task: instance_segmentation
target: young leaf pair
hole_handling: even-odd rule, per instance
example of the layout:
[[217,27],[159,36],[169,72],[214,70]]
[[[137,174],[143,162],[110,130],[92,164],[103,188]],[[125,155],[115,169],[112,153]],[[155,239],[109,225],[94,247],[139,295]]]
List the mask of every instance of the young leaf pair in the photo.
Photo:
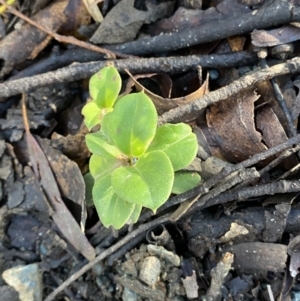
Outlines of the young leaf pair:
[[84,107],[82,112],[85,118],[85,123],[90,130],[96,125],[101,124],[101,130],[96,133],[91,133],[86,136],[86,143],[92,154],[89,165],[91,174],[94,180],[92,195],[93,201],[101,221],[106,227],[111,226],[118,229],[127,223],[134,223],[138,220],[142,207],[149,208],[155,212],[161,205],[165,203],[172,191],[175,177],[177,178],[175,192],[182,192],[195,186],[200,180],[198,174],[186,174],[178,171],[191,163],[197,154],[197,141],[189,126],[185,124],[166,124],[157,128],[157,112],[150,98],[143,93],[134,93],[118,98],[121,87],[121,79],[116,69],[112,67],[106,67],[92,77],[90,81],[90,93],[93,100]]

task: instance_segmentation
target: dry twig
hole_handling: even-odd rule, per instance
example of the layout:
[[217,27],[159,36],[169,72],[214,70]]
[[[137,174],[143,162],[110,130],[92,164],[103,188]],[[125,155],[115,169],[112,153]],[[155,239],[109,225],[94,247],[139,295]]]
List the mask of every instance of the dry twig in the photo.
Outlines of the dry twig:
[[240,35],[248,33],[256,29],[263,29],[274,26],[300,21],[300,8],[293,6],[292,1],[278,0],[265,2],[266,4],[257,10],[232,18],[224,17],[224,19],[216,20],[202,24],[199,26],[190,27],[184,30],[160,35],[118,45],[111,45],[106,47],[109,49],[119,51],[125,53],[136,55],[144,55],[153,53],[170,51],[214,41],[218,41],[225,38],[236,35]]
[[[54,51],[55,55],[51,55],[44,59],[37,62],[22,70],[18,73],[9,78],[9,80],[13,80],[29,76],[32,76],[61,68],[69,65],[75,62],[80,63],[84,63],[100,61],[104,61],[104,56],[105,55],[80,48],[73,49],[68,49],[62,53],[57,53]],[[186,60],[187,62],[195,60],[199,60],[199,65],[202,68],[226,68],[242,66],[254,64],[258,61],[258,59],[255,53],[241,51],[231,53],[217,54],[193,56],[177,57],[178,61]],[[125,68],[131,70],[131,72],[150,73],[154,70],[154,72],[165,72],[172,73],[182,71],[178,69],[173,70],[178,64],[173,57],[165,58],[167,65],[159,65],[158,63],[161,59],[158,57],[153,58],[154,66],[147,64],[147,60],[136,58],[127,61],[127,67],[118,70],[122,72]],[[82,72],[85,73],[87,68],[86,64],[81,64]],[[187,69],[191,63],[188,63],[187,66],[183,66],[183,71]],[[105,67],[105,62],[102,62],[102,67]],[[135,70],[131,67],[139,68]],[[65,72],[65,76],[67,76],[68,72]],[[65,81],[69,80],[67,77]],[[174,62],[176,65],[173,66]]]
[[186,213],[189,214],[193,214],[197,210],[201,210],[213,206],[226,203],[234,200],[237,201],[241,201],[245,200],[249,201],[250,198],[253,198],[268,195],[280,194],[285,193],[300,192],[300,180],[286,181],[288,180],[280,180],[282,181],[277,181],[267,184],[250,187],[234,188],[231,190],[223,193],[209,200],[205,203],[203,203],[201,197],[200,197],[198,202]]
[[132,74],[143,73],[166,72],[171,73],[182,72],[197,68],[199,65],[205,68],[226,68],[233,67],[255,63],[258,60],[255,54],[247,52],[235,52],[237,53],[217,54],[206,55],[200,56],[170,57],[128,59],[112,60],[106,61],[72,64],[72,65],[55,71],[10,81],[0,84],[0,97],[7,97],[25,92],[29,92],[35,89],[57,83],[64,82],[70,82],[87,78],[91,76],[107,65],[114,65],[121,73],[127,68]]
[[71,36],[63,36],[56,33],[40,25],[29,18],[4,1],[5,0],[0,0],[0,3],[6,7],[11,13],[35,27],[51,36],[58,41],[62,43],[66,43],[75,45],[79,47],[83,48],[100,53],[106,54],[109,58],[114,58],[117,56],[125,58],[132,56],[124,54],[108,50],[83,41],[81,41]]
[[232,267],[232,265],[234,261],[234,256],[232,253],[226,252],[222,257],[215,268],[212,268],[211,273],[210,271],[211,277],[211,285],[207,291],[206,296],[207,301],[221,301],[222,299],[222,284],[223,286],[227,275]]

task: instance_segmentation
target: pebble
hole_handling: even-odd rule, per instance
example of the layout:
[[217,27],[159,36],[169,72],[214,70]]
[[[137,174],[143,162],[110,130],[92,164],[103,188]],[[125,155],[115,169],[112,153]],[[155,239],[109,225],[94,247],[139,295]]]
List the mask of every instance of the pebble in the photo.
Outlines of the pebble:
[[122,294],[122,300],[125,301],[137,301],[137,294],[133,291],[131,290],[126,287],[125,286]]
[[42,301],[42,284],[41,275],[39,271],[39,267],[37,263],[27,265],[23,266],[17,266],[4,271],[2,274],[2,276],[5,282],[12,287],[19,293],[19,297],[21,301]]
[[150,286],[154,286],[159,279],[159,276],[161,272],[161,263],[159,259],[157,257],[153,256],[147,256],[142,263],[140,271],[139,278]]

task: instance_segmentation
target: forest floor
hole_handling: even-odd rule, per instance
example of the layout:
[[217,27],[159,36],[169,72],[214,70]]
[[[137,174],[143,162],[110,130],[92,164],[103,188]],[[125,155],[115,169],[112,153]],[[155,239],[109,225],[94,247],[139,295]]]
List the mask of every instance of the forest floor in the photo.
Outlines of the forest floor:
[[[14,1],[12,7],[0,0],[0,215],[0,301],[53,301],[68,300],[72,301],[115,300],[131,301],[240,300],[300,300],[299,270],[300,266],[300,187],[299,172],[300,138],[298,125],[300,109],[300,1],[268,0],[139,0],[103,1],[58,0]],[[94,208],[85,202],[92,192],[86,188],[84,176],[89,170],[90,153],[84,140],[88,131],[83,122],[82,109],[89,98],[89,78],[107,65],[116,66],[122,77],[122,93],[143,91],[153,102],[159,115],[158,124],[183,122],[190,125],[198,140],[198,156],[185,170],[199,173],[201,181],[196,187],[178,195],[171,194],[167,202],[155,213],[145,208],[136,224],[123,227],[118,231],[103,226]]]

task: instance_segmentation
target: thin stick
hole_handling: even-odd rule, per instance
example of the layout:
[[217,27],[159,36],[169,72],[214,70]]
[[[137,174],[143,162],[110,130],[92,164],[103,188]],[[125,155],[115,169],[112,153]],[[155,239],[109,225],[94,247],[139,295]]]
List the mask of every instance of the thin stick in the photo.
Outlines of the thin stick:
[[257,57],[255,54],[247,52],[234,52],[236,53],[215,54],[196,56],[197,55],[178,57],[165,57],[151,58],[125,59],[102,61],[98,61],[98,57],[96,61],[85,63],[73,63],[72,65],[53,71],[37,75],[30,74],[30,76],[15,80],[8,81],[4,83],[0,83],[0,97],[6,97],[22,93],[31,91],[34,89],[57,83],[74,81],[83,79],[92,75],[109,64],[115,66],[119,72],[123,72],[125,69],[129,69],[131,73],[135,74],[142,73],[153,73],[162,72],[175,73],[187,71],[195,68],[200,65],[204,68],[227,68],[246,65],[255,63],[257,61]]
[[58,41],[62,43],[66,43],[75,45],[79,47],[83,48],[96,52],[105,54],[110,58],[116,58],[116,56],[118,56],[124,58],[133,57],[133,56],[111,51],[94,45],[83,41],[81,41],[71,36],[63,36],[56,33],[40,25],[23,14],[10,5],[7,4],[4,0],[0,0],[0,3],[6,7],[11,13],[35,27],[51,36]]
[[188,210],[187,215],[192,215],[195,211],[202,210],[209,207],[226,203],[231,201],[235,201],[239,202],[244,200],[251,201],[250,198],[254,198],[269,195],[288,193],[300,193],[300,180],[292,180],[294,181],[286,180],[281,180],[266,184],[249,187],[234,188],[206,201],[205,203],[201,201],[205,196],[199,198],[198,202],[196,203]]

